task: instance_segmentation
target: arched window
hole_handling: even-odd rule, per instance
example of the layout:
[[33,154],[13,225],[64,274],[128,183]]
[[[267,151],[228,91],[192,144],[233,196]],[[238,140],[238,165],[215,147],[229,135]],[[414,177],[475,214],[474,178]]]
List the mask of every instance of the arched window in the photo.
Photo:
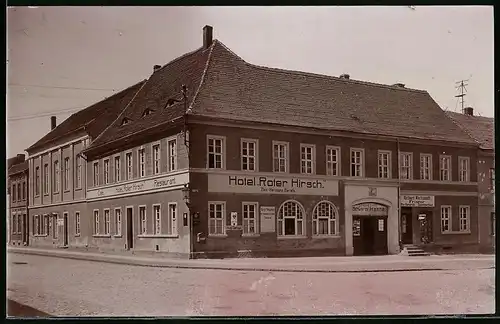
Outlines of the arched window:
[[336,208],[334,204],[330,202],[326,201],[320,201],[315,207],[313,213],[313,235],[338,235],[338,213]]
[[283,203],[280,208],[278,212],[278,236],[301,236],[305,235],[304,224],[305,211],[301,204],[294,200],[290,200]]

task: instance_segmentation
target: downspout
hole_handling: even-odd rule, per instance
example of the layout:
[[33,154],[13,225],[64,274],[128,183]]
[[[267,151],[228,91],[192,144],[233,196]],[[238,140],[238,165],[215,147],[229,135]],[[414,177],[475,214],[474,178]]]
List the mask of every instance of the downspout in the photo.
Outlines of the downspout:
[[397,192],[398,196],[397,198],[398,202],[398,228],[399,244],[400,252],[402,249],[402,240],[401,219],[401,204],[400,200],[401,192],[400,163],[400,145],[399,138],[397,138],[397,164],[398,184],[398,188]]
[[[187,89],[186,85],[182,85],[182,92],[184,107],[184,124],[183,126],[184,144],[187,151],[188,167],[189,171],[190,163],[189,136],[188,118],[187,103]],[[190,205],[187,205],[188,210],[189,228],[189,244],[190,248],[189,253],[189,259],[193,259],[194,251],[194,224],[192,214],[190,209]],[[188,182],[188,190],[189,190],[188,194],[190,197],[190,187]]]

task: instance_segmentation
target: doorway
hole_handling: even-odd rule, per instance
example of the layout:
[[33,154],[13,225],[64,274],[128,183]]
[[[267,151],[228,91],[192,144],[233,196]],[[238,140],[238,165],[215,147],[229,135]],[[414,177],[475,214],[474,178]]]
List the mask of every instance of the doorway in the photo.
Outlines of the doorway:
[[403,244],[413,244],[413,223],[412,212],[411,208],[407,208],[403,207],[401,213],[401,231],[402,235],[401,239]]
[[384,255],[388,254],[387,235],[387,216],[355,216],[353,219],[353,241],[354,255]]
[[69,244],[68,240],[68,213],[64,213],[63,216],[63,244],[66,248]]
[[420,228],[420,243],[423,244],[427,244],[433,242],[432,223],[432,212],[421,212],[418,217]]
[[23,239],[23,245],[28,246],[29,244],[29,222],[26,214],[23,214],[23,227],[22,225],[23,233],[22,231]]
[[127,244],[126,249],[129,250],[133,248],[133,242],[134,244],[133,237],[133,208],[131,207],[127,207],[126,210],[126,232],[127,238],[126,240]]

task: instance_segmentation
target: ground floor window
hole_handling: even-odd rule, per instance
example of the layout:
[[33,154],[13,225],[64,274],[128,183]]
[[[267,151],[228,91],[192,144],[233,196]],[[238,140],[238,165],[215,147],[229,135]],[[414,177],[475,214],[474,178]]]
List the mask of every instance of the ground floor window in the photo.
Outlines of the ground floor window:
[[80,212],[75,212],[75,235],[80,235]]
[[322,201],[315,206],[313,213],[313,235],[337,235],[338,233],[337,227],[338,219],[337,221],[338,215],[337,210],[333,204],[333,203],[326,201]]
[[39,235],[41,235],[41,228],[40,219],[40,215],[35,215],[33,221],[34,225],[33,223],[34,234]]
[[109,209],[105,209],[104,212],[104,233],[105,235],[109,235],[110,233],[110,211]]
[[496,227],[495,222],[496,224],[495,219],[495,212],[491,212],[491,235],[493,235],[494,236],[496,232],[495,229],[495,225]]
[[139,226],[139,232],[143,235],[147,234],[147,225],[146,210],[146,206],[139,206],[139,218],[140,222]]
[[278,236],[300,236],[304,235],[304,217],[305,213],[303,207],[297,201],[292,200],[284,202],[279,210],[278,215]]
[[161,206],[159,205],[153,205],[153,209],[154,227],[154,234],[157,235],[161,234]]
[[17,215],[13,214],[12,217],[12,234],[16,234],[17,228]]
[[441,206],[441,232],[449,232],[451,229],[450,223],[451,215],[451,206]]
[[22,233],[22,229],[23,221],[22,215],[19,214],[17,217],[17,232],[18,234]]
[[[177,204],[175,203],[169,203],[168,207],[168,211],[167,230],[167,234],[170,235],[176,235],[177,233]],[[161,210],[160,212],[159,210],[160,214],[161,216]]]
[[258,204],[256,203],[246,203],[246,202],[242,204],[243,226],[243,234],[258,234],[257,225],[258,213],[257,215],[258,208]]
[[95,235],[99,234],[99,212],[98,210],[94,210],[93,221],[93,234]]
[[225,203],[221,202],[209,202],[209,235],[225,235]]
[[50,232],[51,227],[49,215],[44,215],[44,219],[43,220],[44,224],[43,229],[43,234],[48,236]]
[[57,239],[58,237],[58,223],[57,225],[58,216],[59,215],[56,214],[52,215],[52,235],[54,239]]
[[470,219],[470,207],[468,206],[460,206],[459,209],[459,217],[460,231],[462,232],[466,232],[470,231],[469,225]]
[[116,209],[115,210],[115,232],[117,236],[121,236],[122,228],[122,221],[121,210],[122,209],[118,208]]

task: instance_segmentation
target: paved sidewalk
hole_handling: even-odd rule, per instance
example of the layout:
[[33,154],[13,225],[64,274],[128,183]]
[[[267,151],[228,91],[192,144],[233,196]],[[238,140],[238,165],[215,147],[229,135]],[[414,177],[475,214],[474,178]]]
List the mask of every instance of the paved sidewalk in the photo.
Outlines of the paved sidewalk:
[[495,255],[450,255],[414,257],[398,255],[355,257],[351,256],[298,258],[248,258],[226,259],[200,259],[188,260],[132,256],[62,250],[21,247],[8,247],[8,253],[26,254],[113,263],[154,267],[198,269],[260,271],[305,272],[377,272],[443,270],[459,270],[488,269],[495,268]]

